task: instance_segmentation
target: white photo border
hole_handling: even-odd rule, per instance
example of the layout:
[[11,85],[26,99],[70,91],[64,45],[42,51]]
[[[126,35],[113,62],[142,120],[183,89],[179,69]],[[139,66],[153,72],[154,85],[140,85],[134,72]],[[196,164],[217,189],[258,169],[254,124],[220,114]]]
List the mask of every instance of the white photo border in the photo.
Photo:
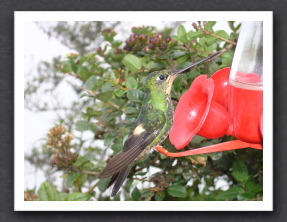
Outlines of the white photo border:
[[[53,11],[23,12],[16,11],[14,14],[14,83],[14,104],[15,110],[14,125],[14,211],[273,211],[273,12],[271,11],[93,11],[81,11],[77,12],[67,11]],[[190,19],[198,21],[263,21],[263,68],[264,72],[263,97],[263,119],[264,125],[263,134],[265,135],[264,140],[263,169],[264,173],[263,182],[263,201],[215,201],[179,201],[175,202],[171,201],[164,201],[160,202],[152,201],[139,201],[135,202],[127,201],[33,201],[24,201],[24,110],[24,32],[25,22],[30,21],[134,21],[190,21]]]

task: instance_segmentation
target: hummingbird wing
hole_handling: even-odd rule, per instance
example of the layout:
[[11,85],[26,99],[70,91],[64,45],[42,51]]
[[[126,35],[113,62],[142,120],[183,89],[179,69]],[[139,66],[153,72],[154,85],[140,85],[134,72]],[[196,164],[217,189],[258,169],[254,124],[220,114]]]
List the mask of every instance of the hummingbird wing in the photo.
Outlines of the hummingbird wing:
[[[103,170],[99,175],[98,178],[105,178],[111,176],[115,175],[116,176],[112,177],[113,181],[117,180],[116,175],[118,173],[134,162],[144,149],[153,142],[160,132],[163,126],[165,121],[165,117],[163,112],[158,112],[157,115],[147,116],[143,115],[139,118],[148,118],[148,121],[145,121],[146,124],[142,123],[136,126],[132,132],[129,137],[125,142],[124,146],[123,151],[119,153],[111,159]],[[138,122],[144,122],[143,120]]]
[[[124,148],[122,152],[118,153],[116,156],[111,159],[103,170],[98,176],[98,178],[105,178],[113,175],[116,174],[121,171],[125,168],[130,164],[134,162],[135,160],[140,154],[155,138],[157,134],[158,130],[155,130],[153,133],[149,134],[146,132],[142,132],[141,135],[136,136],[132,135],[132,136],[128,138],[134,138],[138,141],[130,143],[134,146],[130,146],[128,142],[128,149],[124,150],[126,149]],[[125,147],[126,147],[126,142],[124,146]]]
[[115,182],[114,186],[112,190],[111,197],[114,197],[117,193],[120,188],[127,177],[133,165],[133,163],[130,164],[130,165],[120,172],[118,173],[113,176],[112,177],[107,187],[107,188],[113,184]]

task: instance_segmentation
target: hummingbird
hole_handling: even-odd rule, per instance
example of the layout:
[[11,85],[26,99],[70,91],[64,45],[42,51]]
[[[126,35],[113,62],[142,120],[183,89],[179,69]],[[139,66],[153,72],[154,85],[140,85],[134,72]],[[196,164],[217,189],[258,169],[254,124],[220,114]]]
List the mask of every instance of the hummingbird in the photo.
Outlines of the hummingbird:
[[174,110],[171,98],[172,83],[179,74],[219,54],[220,52],[214,54],[188,66],[179,70],[169,69],[153,72],[148,75],[146,79],[146,83],[144,87],[144,97],[142,103],[141,110],[132,130],[129,136],[124,143],[123,150],[108,161],[102,172],[98,176],[99,179],[104,178],[111,177],[110,181],[107,188],[114,184],[111,195],[113,198],[117,193],[127,177],[135,161],[143,156],[165,140],[171,129],[173,122],[173,116]]

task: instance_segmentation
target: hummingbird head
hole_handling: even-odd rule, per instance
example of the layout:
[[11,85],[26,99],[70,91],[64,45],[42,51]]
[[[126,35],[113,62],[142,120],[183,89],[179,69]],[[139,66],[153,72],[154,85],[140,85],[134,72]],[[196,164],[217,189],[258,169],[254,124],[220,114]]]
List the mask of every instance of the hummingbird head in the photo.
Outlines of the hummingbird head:
[[181,73],[187,70],[188,69],[193,67],[207,60],[208,60],[222,52],[220,52],[220,51],[216,53],[199,61],[188,66],[184,68],[180,69],[176,71],[172,69],[168,69],[160,71],[156,71],[148,75],[146,80],[147,82],[147,86],[151,91],[158,92],[164,92],[164,93],[169,95],[171,91],[172,84],[176,77]]
[[148,75],[146,80],[147,84],[147,87],[152,91],[157,92],[163,92],[167,94],[170,94],[173,81],[177,77],[179,73],[177,73],[172,69],[165,69],[167,70],[157,71],[156,71]]

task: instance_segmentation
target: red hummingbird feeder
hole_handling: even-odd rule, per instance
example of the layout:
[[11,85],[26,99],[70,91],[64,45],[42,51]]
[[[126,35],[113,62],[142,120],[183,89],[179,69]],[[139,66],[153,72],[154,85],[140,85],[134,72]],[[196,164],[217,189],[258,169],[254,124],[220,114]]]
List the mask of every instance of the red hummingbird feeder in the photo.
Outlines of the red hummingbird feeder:
[[231,68],[225,68],[216,72],[209,78],[205,75],[200,75],[195,79],[190,87],[181,98],[176,108],[174,115],[174,123],[171,131],[169,135],[170,142],[174,145],[177,150],[181,150],[190,142],[194,135],[198,135],[210,139],[214,139],[226,135],[231,135],[238,139],[231,141],[217,144],[192,150],[176,153],[170,153],[161,146],[156,147],[157,151],[165,155],[173,157],[178,157],[217,152],[245,148],[263,149],[263,124],[262,120],[263,104],[263,33],[263,22],[243,22]]

